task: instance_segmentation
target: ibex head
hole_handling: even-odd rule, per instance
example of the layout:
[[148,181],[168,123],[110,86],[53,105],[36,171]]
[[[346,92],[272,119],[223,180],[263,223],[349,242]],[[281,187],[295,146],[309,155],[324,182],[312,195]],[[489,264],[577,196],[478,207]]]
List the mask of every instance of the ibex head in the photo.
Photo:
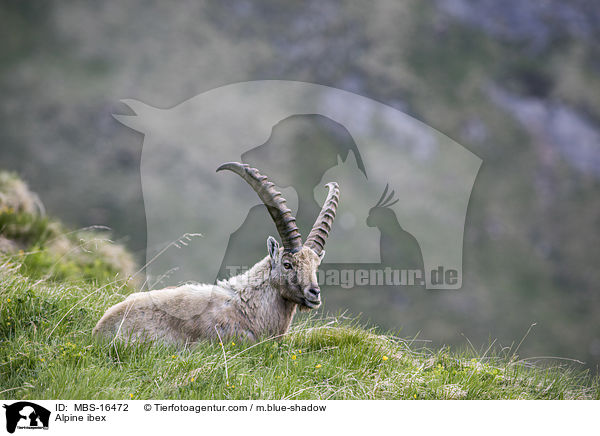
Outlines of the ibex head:
[[267,239],[267,247],[271,265],[271,282],[277,286],[284,298],[311,309],[320,307],[321,301],[320,290],[317,279],[317,270],[325,253],[324,246],[334,220],[339,200],[339,188],[336,182],[326,184],[329,189],[329,194],[304,244],[296,224],[296,220],[287,206],[286,201],[269,180],[256,169],[240,163],[230,162],[220,166],[216,171],[229,170],[239,175],[252,187],[266,206],[277,228],[283,247],[271,236]]

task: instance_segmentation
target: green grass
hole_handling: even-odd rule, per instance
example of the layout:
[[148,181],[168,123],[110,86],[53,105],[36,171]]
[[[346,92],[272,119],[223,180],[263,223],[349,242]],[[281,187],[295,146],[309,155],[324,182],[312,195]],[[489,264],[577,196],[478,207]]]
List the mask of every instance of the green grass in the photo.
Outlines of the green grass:
[[135,266],[127,252],[95,230],[67,232],[61,225],[22,205],[27,205],[28,190],[21,183],[9,203],[0,204],[0,236],[4,241],[4,252],[0,251],[0,399],[388,399],[600,399],[600,380],[568,364],[550,367],[535,367],[517,357],[517,349],[483,350],[429,350],[412,341],[381,333],[341,316],[332,317],[298,316],[287,336],[266,339],[256,344],[234,341],[223,344],[200,343],[192,347],[180,348],[148,343],[128,344],[91,338],[91,330],[107,308],[123,299],[136,289],[132,277]]
[[5,207],[0,209],[0,237],[8,248],[4,254],[0,246],[0,254],[19,265],[19,272],[26,277],[61,282],[71,282],[86,281],[107,282],[116,277],[124,278],[133,275],[136,266],[132,257],[121,245],[112,243],[106,233],[95,230],[66,231],[61,224],[44,216]]
[[598,380],[567,366],[540,368],[527,366],[511,353],[492,356],[487,352],[439,350],[431,351],[390,335],[379,334],[343,317],[329,318],[304,317],[298,319],[288,335],[254,344],[234,341],[223,345],[203,343],[185,349],[144,343],[132,345],[91,338],[91,330],[106,308],[122,299],[131,289],[119,282],[104,284],[83,281],[65,284],[47,280],[33,280],[20,274],[18,265],[5,262],[0,267],[0,397],[6,399],[293,399],[489,399],[513,398],[542,399],[600,398]]

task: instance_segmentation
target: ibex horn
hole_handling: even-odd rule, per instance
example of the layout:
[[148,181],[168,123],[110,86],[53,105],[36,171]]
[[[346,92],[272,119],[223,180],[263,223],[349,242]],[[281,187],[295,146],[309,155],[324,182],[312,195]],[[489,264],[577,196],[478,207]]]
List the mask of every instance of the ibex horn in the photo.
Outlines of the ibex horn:
[[296,224],[295,218],[287,207],[286,202],[281,193],[275,189],[274,184],[268,180],[266,176],[260,174],[258,170],[247,165],[235,162],[229,162],[221,165],[216,171],[229,170],[237,174],[245,180],[254,190],[258,195],[261,200],[266,206],[276,226],[285,251],[292,252],[298,251],[302,246],[302,242],[301,235]]
[[306,240],[305,245],[312,249],[316,253],[320,255],[324,248],[326,240],[331,229],[333,221],[335,217],[339,200],[339,187],[337,183],[331,182],[326,185],[330,191],[324,203],[320,213],[313,226]]

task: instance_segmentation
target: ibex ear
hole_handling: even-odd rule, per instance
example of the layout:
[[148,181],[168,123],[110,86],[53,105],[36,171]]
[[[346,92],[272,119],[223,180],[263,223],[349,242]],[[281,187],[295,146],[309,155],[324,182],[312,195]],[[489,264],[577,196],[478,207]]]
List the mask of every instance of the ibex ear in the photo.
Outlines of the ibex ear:
[[271,236],[269,236],[267,240],[267,244],[268,252],[272,260],[276,260],[279,252],[279,244],[275,238]]
[[321,263],[321,261],[322,261],[325,255],[326,251],[324,250],[323,249],[319,255],[318,255]]

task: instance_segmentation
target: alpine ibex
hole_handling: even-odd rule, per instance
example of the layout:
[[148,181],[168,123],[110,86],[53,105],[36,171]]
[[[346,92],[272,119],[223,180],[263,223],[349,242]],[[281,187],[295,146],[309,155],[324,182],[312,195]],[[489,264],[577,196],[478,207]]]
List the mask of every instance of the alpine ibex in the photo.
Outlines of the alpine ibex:
[[317,277],[317,269],[325,253],[324,246],[335,216],[339,199],[339,188],[337,183],[327,183],[329,192],[321,211],[304,244],[291,211],[286,205],[286,201],[271,182],[256,169],[239,163],[232,162],[221,165],[216,171],[229,170],[239,175],[251,186],[266,206],[277,228],[283,247],[270,235],[267,240],[268,255],[245,273],[220,281],[216,285],[204,284],[188,284],[179,287],[136,293],[107,310],[94,329],[92,334],[118,337],[128,340],[145,339],[184,344],[206,339],[210,340],[239,338],[255,341],[260,337],[281,335],[287,332],[298,306],[309,309],[318,308],[322,302]]

